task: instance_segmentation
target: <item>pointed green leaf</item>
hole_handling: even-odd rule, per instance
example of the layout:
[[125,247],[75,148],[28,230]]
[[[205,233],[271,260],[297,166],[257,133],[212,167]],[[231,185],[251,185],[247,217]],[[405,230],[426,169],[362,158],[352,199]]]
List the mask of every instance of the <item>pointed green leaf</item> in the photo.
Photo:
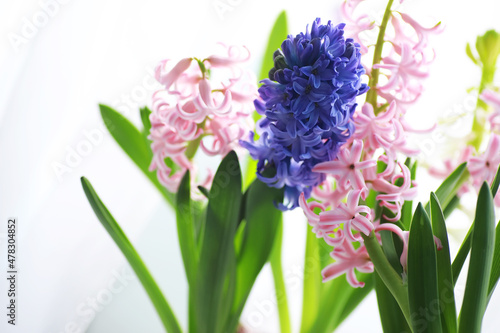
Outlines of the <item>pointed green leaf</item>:
[[[475,222],[473,222],[453,262],[452,267],[454,282],[455,284],[467,257],[470,249],[471,243],[471,237],[473,230]],[[494,179],[490,188],[493,197],[495,197],[499,187],[500,181],[500,166],[496,174]]]
[[454,287],[448,238],[444,215],[439,202],[435,194],[431,193],[430,201],[432,228],[434,235],[441,241],[442,247],[441,251],[437,251],[438,287],[439,296],[441,308],[441,322],[444,333],[453,333],[457,332],[457,324],[456,309],[454,295]]
[[209,202],[207,207],[205,227],[203,235],[202,246],[197,273],[195,296],[195,312],[197,327],[189,327],[193,332],[208,333],[221,331],[227,320],[225,316],[228,308],[227,303],[232,303],[234,298],[234,290],[230,288],[231,278],[235,274],[236,262],[234,239],[239,220],[242,195],[241,190],[241,174],[237,156],[234,152],[230,152],[222,161],[215,175],[209,195]]
[[241,249],[237,258],[236,283],[236,293],[231,316],[232,317],[228,327],[225,331],[230,332],[235,331],[241,312],[250,293],[252,287],[257,277],[264,265],[268,261],[282,217],[282,212],[275,208],[274,203],[283,201],[283,189],[272,188],[263,183],[259,180],[255,180],[246,192],[244,210],[245,228],[243,231]]
[[274,24],[270,34],[265,52],[263,57],[263,61],[260,72],[259,77],[259,81],[269,77],[269,72],[274,66],[274,62],[273,55],[276,50],[281,47],[282,42],[287,38],[288,32],[287,16],[285,11],[282,11],[277,18]]
[[328,282],[324,283],[322,290],[320,302],[316,316],[317,320],[313,324],[308,331],[301,330],[302,333],[332,333],[352,311],[366,296],[373,288],[373,281],[372,274],[361,273],[357,275],[358,280],[365,283],[364,288],[353,288],[347,281],[345,275],[340,276]]
[[[259,75],[259,81],[269,77],[269,72],[274,66],[274,60],[273,55],[276,50],[280,48],[283,41],[287,38],[288,30],[287,16],[285,11],[282,11],[277,18],[270,33],[265,51],[262,57],[263,58]],[[256,177],[257,162],[250,157],[248,157],[248,163],[245,172],[244,187],[247,188],[253,181]],[[253,112],[253,117],[254,121],[259,120],[261,116],[256,112]],[[255,133],[255,140],[259,136]]]
[[470,44],[468,42],[466,45],[466,53],[469,58],[473,61],[473,63],[477,65],[478,63],[478,61],[474,55],[473,55]]
[[[442,328],[439,313],[438,277],[437,272],[436,249],[430,221],[422,205],[419,203],[416,209],[409,234],[408,249],[408,262],[407,266],[408,282],[408,291],[411,320],[413,331],[435,333],[442,332]],[[434,315],[427,315],[430,313]]]
[[281,220],[279,224],[276,237],[270,257],[270,262],[274,283],[276,295],[276,299],[278,308],[278,313],[280,325],[280,333],[291,333],[291,328],[290,315],[288,307],[288,300],[282,267],[281,253],[282,251],[283,227],[283,221]]
[[379,311],[380,318],[384,333],[385,332],[411,332],[407,322],[398,304],[391,293],[387,288],[381,279],[376,272],[372,275],[375,281],[375,288],[376,292]]
[[[436,195],[443,208],[447,206],[456,194],[468,176],[468,172],[466,168],[466,161],[457,167],[443,182],[435,192]],[[430,213],[430,207],[428,202],[425,207],[425,209],[428,214]]]
[[180,247],[186,274],[187,279],[190,286],[193,285],[196,274],[196,269],[198,262],[198,253],[196,245],[194,219],[192,210],[193,208],[191,200],[190,181],[190,173],[188,169],[182,179],[177,194],[176,211],[177,229]]
[[149,171],[149,166],[151,162],[153,154],[149,146],[144,139],[143,135],[137,128],[118,112],[109,107],[104,105],[99,105],[102,118],[111,135],[124,151],[143,172],[161,193],[169,203],[173,206],[175,202],[175,196],[164,188],[158,181],[155,173]]
[[489,285],[488,294],[488,298],[491,298],[500,277],[500,224],[498,224],[496,228],[495,237],[495,246],[493,258],[492,268]]
[[463,303],[460,314],[459,325],[459,333],[481,332],[481,326],[488,299],[488,292],[494,248],[495,236],[495,222],[493,198],[491,191],[486,181],[482,186],[479,193],[476,207],[475,222],[472,238],[470,261]]
[[170,306],[163,294],[135,249],[111,214],[107,209],[100,199],[90,183],[85,177],[81,178],[82,187],[91,206],[99,220],[124,255],[141,282],[153,304],[166,330],[173,333],[179,333],[182,331]]
[[306,236],[306,246],[304,262],[304,270],[303,293],[302,309],[301,332],[309,332],[311,328],[317,319],[317,315],[320,304],[320,300],[322,285],[321,269],[320,265],[321,261],[317,259],[320,251],[318,240],[310,225],[307,225]]
[[140,113],[141,119],[143,126],[143,134],[147,139],[147,137],[149,134],[151,127],[151,122],[149,116],[150,118],[151,111],[148,107],[144,107],[140,109]]

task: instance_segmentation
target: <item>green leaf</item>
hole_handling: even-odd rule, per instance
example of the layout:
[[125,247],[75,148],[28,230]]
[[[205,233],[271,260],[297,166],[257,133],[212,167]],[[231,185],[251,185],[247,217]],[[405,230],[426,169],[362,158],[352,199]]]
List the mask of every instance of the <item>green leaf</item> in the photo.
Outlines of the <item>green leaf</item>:
[[104,105],[99,105],[102,118],[111,135],[124,151],[143,172],[165,198],[173,208],[175,201],[175,196],[164,188],[158,181],[155,173],[148,170],[153,156],[151,149],[144,139],[143,135],[137,128],[118,112],[109,107]]
[[331,332],[339,326],[348,316],[361,302],[372,290],[374,286],[374,279],[372,278],[373,274],[367,274],[363,273],[361,274],[357,274],[358,281],[362,281],[366,285],[362,288],[350,288],[350,292],[339,318],[336,322],[334,326],[326,332]]
[[[269,72],[274,66],[274,62],[273,55],[276,50],[280,48],[283,41],[287,38],[288,30],[287,16],[285,11],[282,11],[277,18],[270,33],[265,51],[262,57],[262,63],[259,76],[259,81],[269,77]],[[248,163],[245,171],[244,188],[247,188],[253,181],[256,177],[257,162],[250,157],[248,157]],[[261,116],[256,112],[253,113],[253,118],[255,122],[259,120]],[[259,135],[255,134],[255,139],[257,139]]]
[[498,168],[494,179],[491,185],[491,191],[494,199],[500,186],[500,164]]
[[196,327],[190,327],[190,331],[203,333],[220,332],[225,324],[229,310],[234,298],[234,289],[231,285],[234,280],[234,276],[236,272],[236,258],[234,244],[234,239],[239,220],[242,195],[241,190],[241,174],[237,156],[234,152],[230,152],[222,161],[215,175],[210,192],[206,215],[206,219],[197,274],[195,294],[195,312],[196,320],[191,321],[197,323]]
[[479,193],[476,207],[475,222],[472,238],[470,261],[464,297],[459,320],[459,333],[474,332],[481,332],[481,326],[488,299],[488,291],[491,272],[495,238],[495,224],[494,207],[492,194],[488,184],[484,182]]
[[196,276],[196,269],[198,262],[198,254],[195,236],[195,230],[191,199],[190,184],[190,173],[188,169],[182,179],[177,194],[176,211],[177,229],[180,247],[186,274],[189,285],[192,286]]
[[288,306],[288,301],[282,266],[281,256],[283,232],[283,221],[281,220],[279,224],[276,237],[270,257],[270,263],[275,287],[277,304],[278,308],[278,313],[280,325],[280,333],[291,333],[291,327],[290,316]]
[[[468,176],[468,172],[466,168],[466,161],[457,167],[444,181],[438,188],[435,193],[442,207],[446,207],[450,202],[456,194]],[[428,202],[425,207],[427,214],[431,213],[430,212],[430,207]]]
[[345,275],[340,276],[330,281],[323,284],[320,302],[316,316],[317,320],[314,322],[312,327],[307,331],[300,331],[304,333],[329,333],[334,331],[348,316],[354,309],[366,296],[373,288],[374,284],[372,274],[361,273],[357,275],[358,280],[365,283],[364,288],[353,288],[347,281]]
[[496,228],[495,237],[495,247],[494,251],[492,268],[489,285],[488,292],[488,298],[490,299],[494,291],[498,281],[500,277],[500,224],[498,224]]
[[[387,258],[391,265],[398,274],[402,275],[403,271],[403,267],[401,265],[400,260],[402,249],[402,244],[400,238],[394,238],[394,235],[391,231],[383,230],[378,234],[380,234],[382,243],[382,247]],[[393,223],[386,220],[383,216],[388,216],[392,213],[384,206],[380,222],[381,224],[388,223]]]
[[[473,230],[475,222],[473,222],[453,262],[452,267],[453,275],[455,284],[456,282],[469,252],[471,244],[471,237]],[[500,183],[500,166],[496,174],[494,179],[490,188],[493,197],[495,197]]]
[[450,201],[443,211],[445,219],[446,218],[448,218],[455,209],[459,206],[460,202],[460,199],[456,194]]
[[243,232],[242,239],[241,249],[237,258],[236,279],[236,293],[229,326],[224,332],[234,332],[236,328],[242,310],[258,275],[269,258],[275,241],[278,229],[282,219],[282,212],[275,208],[274,203],[283,201],[283,189],[272,188],[263,183],[259,180],[255,180],[249,188],[244,198],[246,202],[244,212],[245,228]]
[[411,332],[407,322],[398,304],[391,293],[387,288],[377,273],[372,274],[375,281],[375,288],[376,292],[379,311],[380,318],[384,333],[385,332]]
[[282,11],[277,18],[274,24],[270,34],[265,52],[263,57],[263,61],[260,72],[259,76],[259,80],[264,80],[262,79],[268,78],[270,69],[274,67],[274,62],[273,55],[276,50],[280,48],[282,43],[287,37],[288,31],[287,16],[285,11]]
[[444,333],[453,333],[457,332],[457,324],[456,309],[454,295],[454,286],[451,265],[450,252],[447,232],[444,215],[439,202],[435,194],[431,192],[430,201],[431,213],[432,229],[435,236],[441,241],[442,249],[436,253],[437,259],[438,287],[438,291],[441,308],[441,320],[442,328]]
[[148,107],[144,107],[140,109],[140,113],[141,119],[143,126],[143,134],[147,140],[151,127],[150,117],[151,111]]
[[437,333],[442,332],[439,303],[437,263],[436,258],[436,250],[430,221],[422,205],[419,203],[414,215],[409,235],[407,272],[408,276],[408,292],[412,329],[416,332],[422,332]]
[[83,176],[81,179],[82,186],[88,200],[97,217],[108,233],[124,255],[141,282],[153,304],[167,332],[172,333],[178,333],[182,332],[177,320],[169,304],[142,260],[118,224],[102,202],[93,188],[90,182]]
[[[410,323],[412,317],[410,314],[410,310],[408,296],[408,292],[405,285],[402,280],[401,276],[392,267],[384,253],[374,232],[371,232],[369,236],[360,233],[364,241],[364,244],[376,271],[397,302],[408,323]],[[421,205],[419,205],[420,209]]]
[[322,284],[321,270],[319,256],[319,250],[320,250],[317,237],[313,232],[311,226],[307,225],[306,236],[306,246],[304,262],[303,300],[302,303],[302,311],[301,332],[310,332],[310,329],[314,324],[317,319],[317,314],[319,309]]
[[200,185],[197,187],[200,192],[208,199],[209,197],[209,190],[203,186]]
[[478,61],[474,55],[473,55],[470,44],[468,43],[467,42],[466,49],[466,53],[468,57],[472,60],[474,64],[478,65]]

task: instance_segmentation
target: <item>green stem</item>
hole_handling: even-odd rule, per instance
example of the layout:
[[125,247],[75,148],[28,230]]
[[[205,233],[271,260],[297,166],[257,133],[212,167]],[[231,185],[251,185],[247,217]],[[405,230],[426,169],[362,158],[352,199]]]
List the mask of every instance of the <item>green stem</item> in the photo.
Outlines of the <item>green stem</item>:
[[488,67],[483,67],[482,72],[481,80],[479,88],[477,103],[473,121],[472,130],[473,135],[469,143],[471,145],[478,151],[481,145],[483,137],[484,127],[484,122],[480,117],[480,110],[488,110],[488,107],[486,103],[480,99],[480,95],[487,86],[493,82],[495,70]]
[[[391,8],[394,0],[389,0],[383,17],[382,22],[379,28],[379,32],[374,52],[373,65],[379,64],[382,58],[382,52],[384,43],[385,33],[389,19],[391,15]],[[370,89],[367,94],[366,101],[371,104],[376,111],[377,109],[377,93],[376,88],[378,83],[379,75],[379,69],[372,67],[371,76],[369,81],[369,85]]]
[[291,328],[287,297],[286,288],[284,281],[284,278],[282,270],[281,253],[283,233],[283,222],[281,219],[278,229],[275,242],[274,247],[271,254],[270,261],[276,292],[277,303],[280,323],[281,333],[291,333]]
[[407,289],[403,284],[402,280],[393,268],[386,257],[374,233],[373,232],[368,236],[361,234],[364,240],[364,243],[376,271],[397,302],[409,326],[411,327],[411,319],[409,307],[409,302]]

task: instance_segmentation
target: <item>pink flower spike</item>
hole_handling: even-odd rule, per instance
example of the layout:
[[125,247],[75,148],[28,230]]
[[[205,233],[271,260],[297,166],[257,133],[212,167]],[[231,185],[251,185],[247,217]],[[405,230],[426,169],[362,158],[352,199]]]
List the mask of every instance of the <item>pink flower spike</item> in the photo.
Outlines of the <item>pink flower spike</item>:
[[467,166],[470,173],[473,179],[474,185],[479,186],[481,185],[483,181],[492,182],[500,163],[500,137],[496,135],[492,135],[489,142],[485,152],[481,155],[476,157],[470,157],[469,162]]
[[359,161],[363,150],[363,142],[360,140],[354,140],[350,149],[345,146],[341,148],[336,160],[334,161],[323,162],[316,165],[312,170],[314,172],[333,174],[341,187],[347,188],[349,184],[354,189],[363,190],[366,186],[361,170],[376,166],[376,160]]
[[[361,236],[353,234],[352,230],[360,232],[368,236],[373,229],[373,225],[370,220],[371,218],[371,209],[368,207],[363,205],[359,205],[359,199],[361,195],[361,190],[354,190],[349,193],[346,203],[342,203],[336,208],[332,210],[320,213],[319,218],[319,228],[323,230],[330,231],[336,229],[341,224],[342,224],[347,237],[352,241],[361,241]],[[366,215],[362,215],[363,212]]]
[[356,269],[361,272],[369,273],[373,272],[374,268],[373,263],[371,262],[365,246],[361,245],[356,251],[348,240],[344,240],[344,242],[341,246],[337,246],[331,254],[331,257],[336,261],[322,270],[323,282],[326,282],[343,274],[346,274],[346,278],[349,284],[353,287],[364,287],[364,283],[357,280],[354,269]]

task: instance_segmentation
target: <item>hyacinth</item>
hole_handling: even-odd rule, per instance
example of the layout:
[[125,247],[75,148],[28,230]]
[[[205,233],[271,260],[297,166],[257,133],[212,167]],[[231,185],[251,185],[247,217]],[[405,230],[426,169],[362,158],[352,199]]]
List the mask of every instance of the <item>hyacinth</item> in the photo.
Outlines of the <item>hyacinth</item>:
[[[367,91],[367,86],[360,81],[364,71],[360,61],[360,46],[352,39],[344,37],[344,24],[333,25],[330,21],[324,25],[317,18],[309,29],[295,36],[290,35],[274,54],[274,66],[269,73],[269,78],[262,81],[263,85],[259,89],[260,98],[255,101],[256,110],[264,117],[258,122],[256,132],[259,136],[256,141],[253,133],[251,141],[241,143],[258,162],[257,173],[259,178],[270,186],[280,188],[284,187],[285,195],[284,202],[278,206],[283,209],[292,209],[298,206],[299,196],[303,191],[308,198],[312,188],[325,180],[323,175],[312,171],[313,167],[321,162],[334,160],[340,146],[348,140],[354,131],[352,120],[356,105],[355,100],[357,96]],[[267,169],[270,174],[264,174]]]
[[[153,160],[150,166],[151,171],[156,170],[159,181],[170,191],[175,192],[185,171],[195,169],[192,159],[198,148],[210,156],[227,154],[231,150],[237,148],[239,140],[247,138],[253,123],[251,115],[253,111],[253,101],[257,95],[256,80],[252,73],[240,65],[248,60],[250,55],[247,49],[233,46],[225,47],[225,55],[213,55],[203,60],[192,58],[184,58],[172,67],[170,60],[163,60],[156,68],[156,78],[164,88],[154,93],[152,112],[150,116],[151,126],[149,138],[152,142]],[[209,186],[211,182],[211,171],[200,185]],[[218,80],[211,79],[216,76]]]
[[[311,201],[306,201],[304,196],[300,201],[300,205],[318,238],[323,238],[326,243],[334,247],[332,257],[336,261],[323,270],[324,282],[345,273],[350,284],[355,288],[365,285],[355,279],[354,269],[363,272],[374,271],[360,234],[368,236],[373,232],[379,240],[378,231],[389,230],[401,238],[406,250],[408,235],[395,224],[381,222],[369,208],[361,203],[370,191],[375,192],[378,204],[391,212],[390,216],[383,215],[385,222],[395,222],[399,220],[404,202],[415,198],[417,189],[409,167],[398,160],[398,155],[415,156],[420,152],[409,144],[410,133],[421,131],[411,128],[405,120],[405,114],[418,100],[423,91],[422,81],[429,75],[429,67],[435,56],[428,37],[441,31],[441,24],[427,29],[407,14],[392,11],[385,24],[384,42],[378,45],[375,30],[384,31],[373,19],[365,14],[358,14],[358,7],[363,0],[346,0],[342,6],[343,19],[350,24],[346,33],[347,37],[354,37],[361,44],[361,54],[367,53],[371,47],[376,47],[375,54],[383,47],[379,57],[374,58],[375,63],[366,64],[367,58],[363,57],[363,62],[370,76],[369,89],[366,103],[355,111],[352,119],[353,131],[350,138],[339,148],[340,152],[334,160],[318,163],[312,170],[325,175],[325,179],[311,190]],[[406,270],[406,251],[402,251],[401,266]],[[353,249],[352,242],[360,242]],[[350,263],[346,264],[347,257]]]

